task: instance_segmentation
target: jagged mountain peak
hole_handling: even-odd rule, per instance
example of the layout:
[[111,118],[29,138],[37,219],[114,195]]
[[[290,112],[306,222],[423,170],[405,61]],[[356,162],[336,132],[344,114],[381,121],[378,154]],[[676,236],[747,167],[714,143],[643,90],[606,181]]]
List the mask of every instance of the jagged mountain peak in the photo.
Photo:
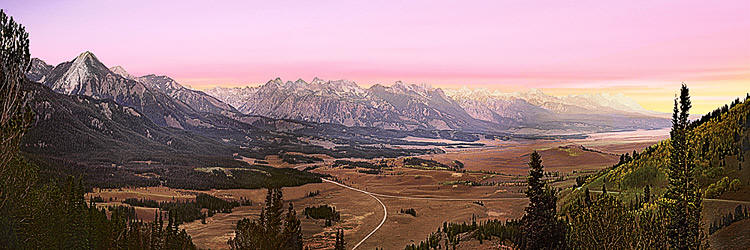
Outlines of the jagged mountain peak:
[[433,88],[430,84],[424,83],[409,84],[399,80],[392,85],[388,88],[391,92],[402,94],[407,94],[411,93],[423,96],[428,96],[434,91],[441,95],[445,94],[439,89]]
[[148,74],[144,76],[136,78],[138,81],[143,83],[150,87],[161,91],[169,94],[173,91],[183,89],[184,87],[178,83],[173,79],[165,75]]
[[32,58],[30,62],[30,67],[26,73],[28,79],[35,82],[43,82],[46,76],[53,68],[53,66],[49,65],[41,59],[37,58]]
[[109,68],[110,70],[111,71],[116,74],[126,78],[129,79],[135,79],[136,77],[132,75],[123,68],[122,66],[119,65]]
[[116,78],[120,76],[113,73],[89,50],[80,54],[73,60],[59,64],[47,74],[42,82],[57,92],[67,94],[79,94],[93,96],[99,98],[107,98],[112,96],[104,95],[100,96],[101,90],[99,83],[104,79],[115,77]]
[[91,58],[96,59],[96,57],[92,52],[88,51],[85,51],[78,55],[76,59],[87,58]]
[[322,79],[316,76],[317,77],[314,77],[312,81],[311,80],[310,84],[320,84],[325,83],[325,80]]
[[277,90],[283,90],[285,93],[301,95],[307,94],[311,94],[327,96],[341,96],[362,95],[367,92],[356,83],[357,82],[342,79],[338,80],[332,80],[326,81],[316,77],[309,83],[301,79],[299,79],[293,82],[289,81],[284,82],[281,78],[276,78],[259,87],[259,91],[268,91],[273,92]]
[[30,62],[32,65],[36,64],[40,65],[51,66],[46,63],[46,62],[39,58],[33,57],[35,58],[32,58]]
[[72,61],[73,67],[80,66],[85,66],[94,68],[98,70],[109,70],[93,53],[89,51],[85,51],[78,56]]
[[98,76],[102,76],[107,74],[112,73],[107,66],[96,57],[93,53],[89,51],[85,51],[73,60],[70,68],[67,72],[78,71],[75,73],[80,74],[82,70]]

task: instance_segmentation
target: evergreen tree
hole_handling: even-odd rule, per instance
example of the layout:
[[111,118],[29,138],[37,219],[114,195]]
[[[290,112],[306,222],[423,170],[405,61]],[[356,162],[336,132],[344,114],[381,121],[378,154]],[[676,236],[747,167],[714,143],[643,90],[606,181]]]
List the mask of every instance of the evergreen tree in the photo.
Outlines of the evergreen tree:
[[25,77],[24,73],[29,66],[30,59],[28,34],[23,26],[15,22],[13,18],[6,15],[4,11],[0,9],[0,139],[0,191],[0,241],[4,247],[15,248],[23,245],[23,236],[18,234],[18,230],[25,221],[24,217],[32,216],[29,201],[31,192],[28,192],[36,181],[34,170],[26,167],[24,162],[18,155],[21,139],[31,121],[31,113],[28,109],[21,90]]
[[231,249],[293,249],[298,250],[303,248],[302,241],[301,226],[291,202],[285,217],[283,213],[283,197],[281,189],[277,188],[269,188],[266,198],[266,204],[262,209],[259,218],[255,220],[251,220],[247,218],[241,220],[236,224],[235,237],[227,241]]
[[586,187],[584,193],[584,201],[586,206],[588,206],[592,204],[592,202],[590,192],[588,187]]
[[650,185],[646,185],[644,188],[644,202],[646,203],[650,202],[651,198]]
[[664,196],[666,200],[665,205],[669,222],[667,229],[670,245],[677,249],[700,249],[702,235],[700,225],[702,202],[697,181],[695,177],[695,164],[688,144],[687,131],[689,124],[688,116],[691,103],[687,86],[683,84],[680,91],[679,102],[677,97],[674,102],[672,121],[673,126],[670,132],[670,164],[668,168],[668,184]]
[[339,229],[336,233],[336,239],[334,247],[334,250],[345,250],[346,248],[346,244],[344,240],[344,234],[343,229]]
[[[0,142],[0,174],[6,172],[7,165],[17,154],[21,138],[24,134],[26,130],[26,126],[30,123],[30,114],[21,90],[21,86],[25,79],[25,72],[30,67],[29,38],[24,26],[15,22],[13,18],[6,15],[4,11],[0,9],[0,135],[2,139]],[[11,178],[0,180],[1,181],[13,181]],[[0,208],[2,208],[3,203],[0,203]]]
[[535,151],[530,155],[529,168],[528,187],[526,191],[526,195],[530,201],[530,205],[524,209],[526,213],[522,219],[522,234],[517,245],[522,249],[556,249],[565,248],[565,227],[556,217],[556,203],[557,199],[555,190],[549,187],[543,179],[544,174],[542,162],[540,155]]
[[302,250],[303,245],[300,221],[297,217],[292,203],[290,201],[284,224],[284,228],[282,236],[285,240],[283,248],[285,249],[289,249]]
[[664,219],[656,211],[646,210],[631,210],[621,201],[614,196],[603,193],[595,198],[590,205],[582,206],[574,204],[570,207],[567,215],[570,223],[568,235],[569,245],[572,249],[663,249],[667,247],[664,229]]

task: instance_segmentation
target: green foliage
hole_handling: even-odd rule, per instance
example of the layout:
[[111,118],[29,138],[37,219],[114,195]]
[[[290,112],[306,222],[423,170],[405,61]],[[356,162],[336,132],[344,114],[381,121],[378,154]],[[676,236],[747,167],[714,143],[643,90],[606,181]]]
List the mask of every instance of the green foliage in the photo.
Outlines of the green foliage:
[[[2,211],[0,222],[0,242],[12,249],[175,249],[195,249],[190,236],[183,230],[178,230],[171,215],[167,227],[156,221],[149,223],[141,222],[136,216],[133,208],[121,206],[104,209],[98,209],[93,202],[87,204],[84,198],[84,188],[81,181],[70,177],[66,181],[59,183],[39,183],[29,190],[29,194],[24,201],[12,204]],[[161,218],[161,212],[157,216]]]
[[461,235],[469,235],[473,238],[480,241],[480,245],[485,240],[497,239],[508,245],[512,245],[512,242],[517,240],[520,234],[521,222],[514,220],[504,221],[496,220],[490,220],[479,222],[478,223],[473,215],[470,222],[455,223],[453,222],[444,222],[442,226],[435,232],[431,233],[425,241],[422,241],[418,244],[410,244],[405,247],[406,250],[449,249],[449,246],[456,250],[456,246],[460,243]]
[[253,189],[267,187],[277,187],[298,186],[310,183],[317,183],[321,182],[319,174],[305,172],[290,168],[276,168],[268,166],[256,165],[237,168],[232,168],[229,175],[222,171],[214,171],[208,173],[191,169],[174,169],[168,170],[169,174],[161,175],[161,179],[166,179],[166,186],[176,188],[201,190],[216,189]]
[[521,230],[523,234],[518,243],[518,247],[522,249],[554,249],[565,248],[566,244],[565,237],[566,226],[557,218],[556,209],[556,203],[557,199],[555,190],[547,185],[543,179],[544,173],[541,157],[535,150],[530,156],[529,167],[528,187],[526,191],[526,195],[530,201],[530,205],[524,209],[526,213],[523,217]]
[[[730,105],[722,107],[685,126],[686,149],[691,157],[694,164],[694,177],[705,195],[708,186],[716,183],[725,177],[738,180],[735,189],[739,189],[750,181],[750,170],[741,167],[748,164],[744,160],[750,152],[750,103],[747,102],[750,98],[746,98],[741,101],[737,99]],[[599,187],[605,178],[622,190],[637,189],[650,185],[653,193],[663,193],[663,189],[667,186],[668,167],[670,163],[670,151],[672,147],[672,140],[668,139],[651,146],[639,153],[637,158],[601,172],[587,182]],[[608,184],[608,188],[614,186]]]
[[452,170],[456,171],[458,170],[456,165],[452,166],[449,166],[433,160],[424,159],[417,157],[408,157],[404,159],[404,167],[428,170]]
[[321,162],[324,160],[320,158],[313,156],[309,156],[298,154],[294,154],[284,153],[280,155],[280,156],[282,160],[283,161],[287,163],[294,164],[305,164],[310,163]]
[[741,183],[740,179],[735,179],[730,182],[729,177],[725,177],[715,183],[710,184],[704,191],[704,198],[716,198],[720,196],[724,193],[728,191],[736,191],[740,189]]
[[[666,248],[693,249],[700,248],[703,235],[700,228],[701,197],[717,198],[728,192],[741,190],[750,176],[744,160],[750,149],[750,136],[747,131],[750,126],[750,94],[743,101],[737,100],[714,111],[695,122],[688,122],[687,118],[690,105],[688,90],[684,85],[679,98],[675,103],[671,138],[656,144],[639,153],[635,151],[629,160],[627,154],[622,156],[620,162],[611,168],[602,171],[587,181],[580,190],[574,190],[565,197],[566,203],[563,208],[571,223],[569,239],[571,247],[584,248],[593,242],[612,241],[626,238],[624,248]],[[608,188],[619,190],[621,198],[630,196],[630,206],[626,206],[618,199],[602,202],[589,198],[588,187],[602,186],[606,183]],[[713,231],[730,219],[726,216],[712,225]],[[642,187],[643,199],[637,194]],[[594,225],[599,225],[597,229],[591,229]],[[616,225],[608,229],[606,225]]]
[[375,170],[380,170],[387,167],[387,164],[383,161],[379,162],[378,164],[374,164],[367,161],[360,161],[340,160],[335,160],[333,165],[331,166],[336,167],[340,167],[340,166],[345,168],[349,167],[358,168],[363,168]]
[[603,194],[589,200],[578,199],[566,215],[570,224],[567,237],[569,246],[574,249],[667,249],[667,242],[664,214],[661,210],[640,209],[636,207],[628,207],[615,197],[607,194]]
[[24,73],[30,65],[29,43],[28,34],[25,30],[25,27],[15,22],[13,18],[6,15],[4,11],[0,9],[0,139],[0,171],[3,171],[3,167],[14,158],[18,151],[20,141],[31,121],[31,115],[26,104],[26,101],[21,90],[25,77]]
[[[206,194],[197,194],[195,201],[181,201],[161,202],[145,199],[128,198],[123,201],[123,203],[133,206],[137,206],[155,208],[159,208],[162,210],[169,211],[174,217],[174,222],[178,225],[211,216],[218,212],[223,213],[230,213],[234,207],[240,206],[240,202],[235,201],[231,202]],[[208,211],[204,214],[201,209],[205,209]]]
[[336,211],[335,207],[332,207],[324,204],[324,205],[308,207],[305,208],[303,213],[306,217],[314,219],[326,219],[326,226],[331,226],[331,221],[340,221],[340,213]]
[[245,218],[237,222],[235,233],[235,237],[228,240],[228,243],[231,249],[287,249],[302,250],[302,236],[300,222],[292,205],[290,202],[286,215],[283,214],[283,195],[281,189],[277,188],[269,188],[267,193],[265,205],[258,219],[252,220]]
[[589,175],[580,175],[582,176],[577,176],[575,180],[576,180],[576,182],[575,187],[579,187],[583,186],[586,182],[586,180],[591,176]]
[[415,217],[417,216],[417,213],[415,209],[413,208],[408,208],[406,209],[402,209],[401,208],[400,213],[407,214],[411,215]]
[[679,101],[675,98],[673,118],[672,117],[673,127],[670,133],[670,142],[669,155],[670,163],[668,169],[668,183],[662,206],[666,209],[668,221],[667,230],[670,246],[679,249],[700,249],[702,233],[700,225],[702,205],[702,200],[696,178],[695,163],[689,145],[687,129],[689,124],[688,117],[691,103],[687,87],[682,84]]

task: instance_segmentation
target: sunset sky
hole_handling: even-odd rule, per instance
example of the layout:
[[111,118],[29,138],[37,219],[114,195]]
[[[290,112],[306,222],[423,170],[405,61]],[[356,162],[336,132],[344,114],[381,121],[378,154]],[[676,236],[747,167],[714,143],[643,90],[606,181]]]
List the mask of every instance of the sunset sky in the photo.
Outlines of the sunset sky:
[[169,75],[184,84],[200,89],[216,86],[258,85],[278,76],[286,80],[321,78],[354,80],[365,87],[377,83],[390,84],[397,80],[450,88],[461,87],[497,89],[514,92],[536,87],[554,95],[604,92],[625,94],[651,110],[670,112],[675,91],[683,81],[691,88],[695,113],[705,113],[750,91],[750,1],[435,1],[69,1],[1,0],[0,7],[24,25],[30,34],[32,55],[54,65],[72,59],[83,51],[91,51],[108,66],[121,65],[134,75],[153,73]]

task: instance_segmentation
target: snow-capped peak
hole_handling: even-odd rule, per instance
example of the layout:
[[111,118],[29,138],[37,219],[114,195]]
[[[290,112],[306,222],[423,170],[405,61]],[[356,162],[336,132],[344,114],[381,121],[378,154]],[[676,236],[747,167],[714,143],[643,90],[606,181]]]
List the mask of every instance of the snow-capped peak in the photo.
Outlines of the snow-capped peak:
[[114,73],[121,76],[132,80],[137,78],[128,72],[121,66],[117,65],[118,66],[111,67],[110,70]]

